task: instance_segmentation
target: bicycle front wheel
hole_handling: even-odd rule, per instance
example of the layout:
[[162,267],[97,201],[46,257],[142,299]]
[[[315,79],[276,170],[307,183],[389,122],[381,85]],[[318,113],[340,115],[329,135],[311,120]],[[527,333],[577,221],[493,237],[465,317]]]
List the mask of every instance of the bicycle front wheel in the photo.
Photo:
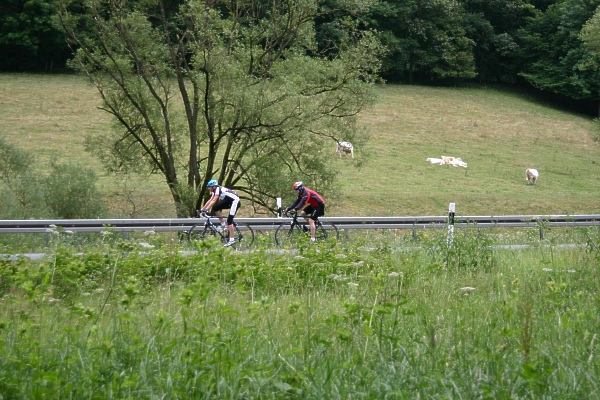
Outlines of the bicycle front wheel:
[[207,238],[213,238],[217,235],[215,231],[208,228],[203,224],[198,224],[193,226],[188,232],[188,241],[193,242],[191,241],[198,240],[203,240]]
[[[234,226],[235,244],[232,246],[236,249],[241,250],[249,249],[247,248],[251,247],[254,241],[254,234],[253,230],[250,225],[246,224],[237,224],[237,222]],[[229,239],[229,237],[226,238]]]
[[299,229],[297,225],[295,226],[290,223],[283,223],[276,228],[275,234],[275,238],[277,245],[283,248],[288,248],[293,247],[298,244],[301,239],[306,237],[303,231]]

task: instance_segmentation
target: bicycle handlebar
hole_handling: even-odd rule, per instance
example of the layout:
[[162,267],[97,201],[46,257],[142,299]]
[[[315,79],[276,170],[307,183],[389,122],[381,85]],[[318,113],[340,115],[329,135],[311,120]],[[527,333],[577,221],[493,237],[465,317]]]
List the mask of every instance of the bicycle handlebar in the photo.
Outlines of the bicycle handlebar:
[[204,212],[201,210],[196,210],[197,218],[210,218],[211,216],[208,212]]

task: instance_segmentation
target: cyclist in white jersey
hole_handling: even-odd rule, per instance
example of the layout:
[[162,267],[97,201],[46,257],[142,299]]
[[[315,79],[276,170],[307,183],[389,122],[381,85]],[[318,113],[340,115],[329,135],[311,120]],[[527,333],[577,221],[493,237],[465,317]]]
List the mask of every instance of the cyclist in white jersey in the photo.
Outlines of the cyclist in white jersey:
[[[208,182],[207,186],[211,192],[211,196],[201,210],[202,213],[207,213],[211,208],[220,220],[222,229],[228,228],[230,240],[225,244],[225,247],[232,246],[235,242],[234,221],[234,217],[241,204],[240,199],[236,192],[230,189],[220,186],[217,181],[213,179]],[[226,225],[221,211],[224,209],[229,209],[229,214],[227,218],[227,223]]]

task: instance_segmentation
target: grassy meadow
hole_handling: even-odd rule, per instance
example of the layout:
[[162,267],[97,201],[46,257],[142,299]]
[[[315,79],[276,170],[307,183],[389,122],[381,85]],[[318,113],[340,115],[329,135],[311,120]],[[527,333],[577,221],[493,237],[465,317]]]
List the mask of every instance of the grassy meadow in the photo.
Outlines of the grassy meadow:
[[[522,94],[490,87],[443,88],[397,85],[383,85],[378,88],[379,102],[361,117],[361,123],[370,133],[370,140],[365,147],[356,149],[356,159],[333,159],[339,167],[340,198],[330,199],[327,212],[328,216],[380,216],[445,215],[450,202],[456,203],[457,215],[564,214],[600,213],[600,145],[591,138],[599,131],[592,118],[559,109]],[[52,157],[94,167],[98,166],[97,160],[84,151],[83,140],[86,135],[110,129],[111,123],[107,114],[98,109],[100,103],[98,94],[82,77],[63,75],[0,74],[0,134],[12,143],[32,152],[42,169]],[[175,216],[166,187],[158,176],[125,182],[113,176],[104,176],[99,169],[101,191],[109,197],[112,217],[162,218]],[[469,164],[467,169],[427,164],[426,157],[457,156]],[[535,188],[525,184],[525,168],[537,168],[541,175]],[[335,156],[333,143],[329,151]]]
[[[600,231],[597,227],[547,228],[542,240],[537,229],[457,229],[451,242],[443,229],[421,230],[416,236],[393,230],[356,230],[345,240],[275,249],[272,233],[258,234],[252,252],[234,251],[213,240],[188,243],[152,231],[123,236],[108,229],[100,235],[51,232],[37,239],[45,254],[40,257],[8,256],[9,246],[0,247],[0,399],[462,399],[600,399],[600,279]],[[329,216],[446,215],[449,202],[456,202],[458,215],[600,213],[599,146],[592,139],[596,128],[591,118],[560,110],[518,94],[491,88],[441,88],[385,85],[379,88],[380,102],[361,119],[372,135],[367,147],[356,149],[356,160],[331,157],[340,168],[340,197],[329,203]],[[98,162],[83,151],[83,136],[110,128],[110,121],[98,109],[98,95],[81,79],[73,76],[0,75],[0,135],[35,154],[40,170],[54,157],[95,167]],[[110,199],[113,217],[172,217],[167,193],[158,178],[127,182],[103,175],[99,184]],[[459,157],[468,163],[468,169],[429,165],[424,159],[443,155]],[[526,186],[524,170],[533,166],[541,172],[538,186]]]

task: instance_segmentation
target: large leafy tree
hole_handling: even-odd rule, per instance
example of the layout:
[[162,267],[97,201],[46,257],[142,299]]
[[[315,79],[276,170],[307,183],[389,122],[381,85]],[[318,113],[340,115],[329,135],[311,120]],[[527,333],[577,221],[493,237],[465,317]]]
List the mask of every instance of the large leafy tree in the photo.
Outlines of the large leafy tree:
[[600,2],[600,0],[564,0],[548,7],[544,12],[540,12],[519,34],[521,45],[520,56],[523,68],[521,75],[533,85],[541,89],[576,99],[580,99],[596,101],[600,100],[600,71],[596,68],[589,68],[590,62],[594,56],[584,43],[580,35],[582,28],[593,15]]
[[517,77],[518,65],[516,56],[518,48],[516,40],[516,35],[519,29],[526,25],[528,19],[534,15],[535,8],[530,4],[530,0],[462,0],[466,12],[464,20],[464,24],[467,36],[475,42],[473,53],[477,67],[478,81],[483,82],[489,81],[506,82],[514,82]]
[[580,33],[580,37],[584,44],[585,48],[589,51],[591,56],[585,68],[597,70],[600,66],[600,5],[594,13],[594,14],[585,24]]
[[[103,98],[103,109],[114,116],[115,130],[90,140],[90,146],[113,171],[149,170],[162,174],[171,193],[178,216],[191,216],[207,196],[206,183],[215,178],[261,209],[273,208],[273,198],[289,192],[290,182],[303,178],[325,191],[334,182],[335,170],[330,163],[334,140],[344,139],[360,143],[365,141],[364,132],[357,126],[357,114],[373,103],[373,84],[377,78],[381,46],[370,32],[357,33],[350,23],[340,25],[345,35],[337,40],[338,46],[322,55],[315,43],[313,22],[320,11],[317,0],[267,2],[252,0],[186,0],[181,2],[160,0],[61,0],[59,19],[75,52],[72,65],[89,76]],[[74,13],[75,4],[84,11]]]
[[472,50],[475,43],[467,37],[463,24],[464,10],[461,4],[455,0],[384,0],[373,6],[367,17],[361,20],[368,26],[375,26],[381,33],[381,39],[389,49],[389,53],[384,62],[386,78],[394,80],[423,81],[454,79],[469,79],[475,77],[475,67]]
[[0,13],[1,17],[0,24],[0,70],[9,71],[20,71],[43,70],[64,69],[66,61],[69,55],[69,50],[64,41],[64,37],[59,30],[53,26],[52,19],[55,13],[52,0],[1,0],[0,5]]

